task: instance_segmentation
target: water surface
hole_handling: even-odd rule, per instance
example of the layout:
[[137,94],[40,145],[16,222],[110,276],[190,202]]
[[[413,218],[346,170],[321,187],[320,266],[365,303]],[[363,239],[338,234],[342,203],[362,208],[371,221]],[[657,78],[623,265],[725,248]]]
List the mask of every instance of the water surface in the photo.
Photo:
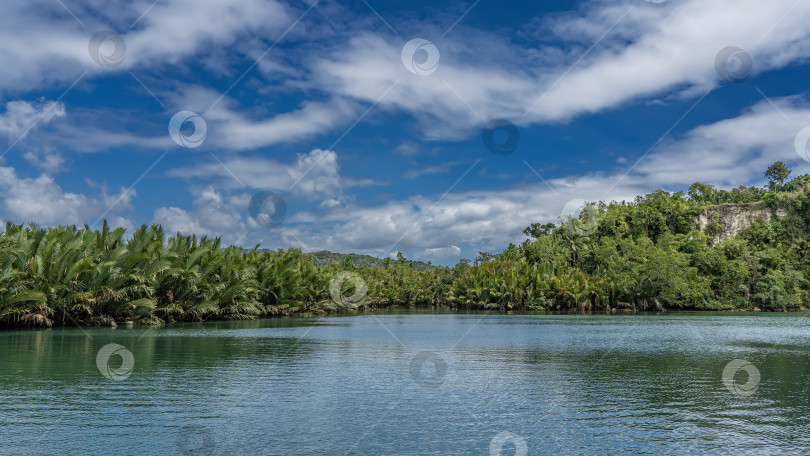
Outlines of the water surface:
[[[502,445],[502,455],[520,454],[524,444],[528,454],[794,454],[810,452],[810,319],[804,314],[685,313],[654,315],[510,315],[474,313],[380,312],[346,316],[172,325],[158,328],[72,329],[0,332],[0,453],[20,455],[49,454],[303,454],[336,455],[387,454],[485,455]],[[133,369],[118,371],[123,359],[115,354],[98,369],[98,351],[113,342],[132,354]],[[742,370],[723,383],[724,368],[735,358],[749,362],[760,375],[757,383]]]

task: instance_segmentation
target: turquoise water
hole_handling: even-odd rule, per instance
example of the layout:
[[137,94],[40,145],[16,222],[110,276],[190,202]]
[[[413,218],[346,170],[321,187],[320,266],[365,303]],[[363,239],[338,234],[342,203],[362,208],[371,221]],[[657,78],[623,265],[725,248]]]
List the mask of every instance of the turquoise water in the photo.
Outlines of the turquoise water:
[[175,325],[150,329],[70,329],[0,332],[0,406],[2,421],[1,454],[316,454],[320,455],[401,454],[471,455],[504,454],[797,454],[810,452],[810,318],[803,314],[520,315],[457,313],[392,312],[315,318]]

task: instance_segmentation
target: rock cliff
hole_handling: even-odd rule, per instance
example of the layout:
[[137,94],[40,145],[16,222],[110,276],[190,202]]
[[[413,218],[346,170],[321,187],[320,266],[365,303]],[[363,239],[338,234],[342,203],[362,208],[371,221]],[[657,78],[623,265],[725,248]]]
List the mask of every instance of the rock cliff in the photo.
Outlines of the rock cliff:
[[705,233],[715,219],[719,224],[719,230],[714,237],[714,243],[733,237],[759,220],[770,221],[773,216],[779,217],[783,217],[787,215],[787,211],[781,208],[774,211],[762,203],[752,203],[748,204],[727,204],[710,207],[702,214],[698,216],[694,223],[696,228]]

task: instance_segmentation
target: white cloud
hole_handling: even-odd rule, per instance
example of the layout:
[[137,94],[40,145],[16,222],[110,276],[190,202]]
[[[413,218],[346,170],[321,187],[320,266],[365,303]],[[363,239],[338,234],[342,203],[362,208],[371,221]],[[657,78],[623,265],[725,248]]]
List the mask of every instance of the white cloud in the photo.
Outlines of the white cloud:
[[77,193],[65,192],[50,176],[43,174],[36,178],[19,178],[14,169],[9,167],[0,167],[0,190],[2,194],[2,213],[5,220],[21,223],[32,221],[44,224],[73,224],[92,223],[104,213],[113,214],[118,211],[129,208],[134,192],[126,192],[123,188],[118,195],[111,195],[104,191],[96,198]]
[[421,251],[416,253],[416,259],[425,259],[426,261],[445,260],[449,259],[454,260],[459,258],[462,251],[458,246],[453,245],[448,247],[432,248]]
[[459,162],[449,162],[437,165],[433,165],[427,166],[417,169],[410,170],[403,174],[403,177],[407,179],[412,179],[420,177],[425,175],[438,174],[444,174],[450,172],[452,168],[462,163]]
[[118,216],[112,216],[107,219],[108,221],[108,225],[112,228],[122,227],[126,229],[128,233],[132,233],[134,231],[135,227],[134,223],[129,219],[124,217]]
[[[574,14],[538,22],[553,31],[570,46],[582,40],[582,32],[587,32],[586,47],[575,46],[569,55],[549,54],[534,62],[516,60],[501,64],[492,64],[493,55],[482,48],[469,48],[480,40],[436,42],[442,54],[438,69],[430,76],[415,76],[404,68],[398,56],[403,43],[369,33],[352,37],[345,51],[317,61],[314,73],[318,87],[327,88],[331,93],[371,103],[379,100],[380,108],[405,111],[415,116],[427,139],[460,139],[492,118],[503,117],[521,125],[564,121],[576,116],[612,109],[634,100],[665,95],[674,90],[693,97],[714,87],[721,81],[715,70],[715,58],[720,49],[730,45],[739,46],[752,55],[756,74],[810,58],[810,30],[803,26],[810,17],[810,4],[788,0],[776,0],[766,5],[757,0],[686,0],[661,4],[627,1],[620,3],[587,2]],[[587,48],[615,24],[615,28],[586,56]],[[488,36],[494,48],[500,48],[499,37]],[[380,100],[380,96],[398,81],[398,85]]]
[[8,138],[10,143],[25,138],[30,131],[36,127],[50,123],[53,119],[65,116],[65,107],[63,103],[54,101],[44,101],[31,103],[23,100],[11,101],[6,103],[6,111],[0,115],[0,133]]
[[216,91],[198,86],[186,86],[167,94],[167,100],[174,110],[188,110],[199,113],[206,121],[209,129],[206,138],[206,145],[228,150],[249,150],[280,143],[300,141],[343,125],[358,115],[359,108],[358,103],[339,98],[324,101],[303,101],[298,109],[286,112],[268,114],[267,109],[249,110],[241,109],[236,101],[228,97],[223,97]]
[[394,151],[397,153],[407,157],[412,157],[418,155],[420,151],[420,147],[417,143],[410,141],[406,141],[397,146]]
[[[207,120],[210,131],[203,146],[223,150],[253,150],[275,144],[308,140],[321,134],[347,128],[375,103],[374,111],[403,112],[413,116],[425,140],[465,139],[493,117],[507,118],[519,126],[566,121],[574,117],[605,111],[636,101],[655,102],[657,97],[695,97],[720,83],[713,61],[720,48],[736,45],[751,53],[756,74],[806,60],[810,55],[810,29],[804,26],[810,17],[810,3],[778,0],[765,4],[758,0],[683,0],[656,4],[634,0],[618,2],[588,1],[573,12],[552,15],[528,22],[538,37],[518,46],[493,33],[460,25],[447,39],[435,39],[442,55],[437,71],[428,77],[411,74],[403,65],[399,56],[404,40],[357,29],[340,36],[329,36],[330,42],[310,55],[296,58],[296,78],[281,85],[303,93],[298,106],[281,110],[267,103],[252,103],[246,110],[229,94],[213,105],[222,93],[196,85],[155,83],[154,90],[165,100],[171,114],[181,109],[197,112]],[[124,69],[173,63],[211,48],[246,47],[251,59],[258,58],[263,45],[242,42],[251,32],[259,37],[276,36],[278,29],[288,25],[296,17],[278,2],[196,2],[176,0],[155,5],[134,29],[122,35],[128,44]],[[63,60],[80,61],[89,72],[102,69],[88,58],[87,37],[75,30],[73,19],[58,11],[64,17],[55,24],[42,18],[31,18],[27,8],[9,11],[6,45],[3,71],[25,74],[3,78],[12,88],[18,78],[23,85],[33,81],[59,80],[72,74]],[[78,150],[129,145],[164,149],[169,144],[162,130],[142,140],[125,131],[112,132],[107,136],[83,130],[86,123],[75,123],[76,134],[60,131],[59,138],[71,138]],[[149,7],[148,1],[119,7],[112,18],[127,24]],[[414,147],[403,145],[399,153],[415,154]],[[33,25],[21,31],[16,24],[30,20]],[[424,28],[431,31],[436,25],[427,23]],[[44,30],[46,24],[52,29],[49,36]]]
[[[554,180],[550,182],[558,192],[553,192],[544,184],[540,183],[498,191],[471,191],[446,194],[439,202],[438,197],[416,196],[375,207],[349,207],[323,218],[328,219],[337,218],[337,224],[319,237],[325,248],[360,250],[381,254],[397,250],[418,251],[426,258],[431,249],[443,249],[455,245],[474,245],[491,250],[500,250],[510,242],[518,242],[523,239],[522,230],[532,222],[558,220],[567,201],[577,198],[589,200],[608,199],[631,199],[644,189],[635,183],[627,183],[614,189],[607,196],[603,192],[612,184],[611,177],[600,176]],[[448,250],[435,250],[445,255]]]
[[156,3],[149,0],[140,2],[139,8],[133,10],[142,12],[151,7],[134,29],[123,36],[127,43],[128,57],[134,65],[148,65],[154,63],[175,63],[186,56],[194,54],[211,43],[227,44],[246,37],[248,31],[262,35],[273,33],[288,26],[295,19],[287,7],[277,1],[269,0],[174,0]]
[[342,191],[351,187],[373,185],[373,180],[358,180],[339,176],[338,156],[335,152],[316,149],[306,154],[298,154],[296,161],[287,163],[263,157],[252,156],[248,157],[233,156],[221,158],[223,165],[214,161],[199,165],[175,169],[168,172],[169,176],[190,179],[205,179],[216,178],[221,181],[220,187],[228,189],[247,187],[258,189],[270,189],[294,196],[301,196],[311,200],[320,199],[328,206],[335,206],[334,200],[343,200]]
[[239,233],[245,233],[246,225],[240,213],[246,209],[249,200],[244,195],[228,198],[211,187],[206,187],[197,197],[194,201],[194,210],[186,210],[175,207],[165,207],[157,208],[154,213],[152,223],[160,224],[170,233],[180,232],[184,234],[191,234],[217,236],[222,236],[225,241],[232,243],[245,241]]
[[28,162],[40,169],[52,175],[60,172],[64,170],[66,159],[62,153],[54,151],[26,151],[23,156]]
[[[276,33],[289,25],[294,18],[290,11],[280,3],[272,0],[173,0],[157,3],[151,0],[115,1],[54,2],[43,0],[33,0],[25,2],[7,2],[0,18],[0,40],[5,44],[0,50],[0,61],[5,63],[0,69],[1,92],[23,90],[72,83],[85,71],[94,74],[177,63],[183,59],[209,49],[212,44],[227,45],[246,39],[254,32],[263,35]],[[100,30],[111,30],[119,33],[126,43],[126,55],[121,65],[115,68],[105,68],[95,63],[89,55],[88,44],[94,33]]]
[[19,146],[27,149],[22,155],[28,162],[50,174],[55,174],[62,171],[66,160],[63,154],[38,140],[28,141],[31,132],[51,123],[54,119],[66,117],[65,105],[61,102],[40,100],[35,102],[18,100],[6,102],[6,111],[0,115],[0,134],[8,138],[9,147]]
[[[741,47],[753,57],[753,72],[758,74],[809,57],[808,30],[803,25],[810,16],[810,4],[788,0],[774,0],[766,5],[756,0],[688,0],[665,5],[641,5],[637,2],[625,2],[620,6],[612,3],[598,9],[584,8],[585,17],[574,21],[578,24],[597,24],[596,29],[606,30],[619,16],[619,9],[631,9],[623,26],[632,44],[602,50],[575,68],[552,88],[532,112],[541,118],[559,119],[614,107],[635,98],[653,96],[667,90],[679,88],[700,92],[713,87],[719,81],[713,62],[719,50],[730,45]],[[611,15],[601,14],[610,9]]]
[[682,140],[664,145],[640,163],[635,172],[654,186],[681,186],[696,181],[707,182],[723,186],[734,186],[747,182],[764,180],[763,171],[776,160],[795,164],[796,173],[810,172],[810,164],[802,160],[795,150],[794,141],[800,130],[810,124],[810,102],[798,96],[761,101],[736,117],[697,127],[688,133]]
[[[127,130],[118,125],[114,126],[105,125],[109,119],[115,119],[117,123],[124,124],[131,119],[118,118],[119,113],[98,110],[92,114],[73,115],[71,124],[63,123],[55,126],[53,131],[39,136],[37,146],[66,150],[79,153],[91,153],[106,152],[115,148],[166,150],[174,149],[178,147],[171,139],[167,130],[168,121],[171,116],[167,116],[165,123],[157,126],[152,134],[146,135]],[[131,123],[127,128],[134,129]]]

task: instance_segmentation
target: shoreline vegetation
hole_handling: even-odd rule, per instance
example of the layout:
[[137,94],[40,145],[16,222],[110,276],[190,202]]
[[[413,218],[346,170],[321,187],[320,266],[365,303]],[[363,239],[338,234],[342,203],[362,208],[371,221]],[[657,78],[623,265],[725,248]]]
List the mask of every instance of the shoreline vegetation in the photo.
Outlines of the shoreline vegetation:
[[[473,261],[462,260],[451,269],[407,260],[400,252],[395,259],[360,261],[361,256],[325,253],[307,254],[295,249],[272,251],[222,246],[219,239],[182,235],[166,236],[161,226],[142,226],[127,237],[123,228],[111,229],[105,221],[100,230],[63,226],[48,228],[7,224],[0,238],[0,328],[81,325],[114,325],[125,322],[150,325],[178,322],[310,315],[355,308],[376,308],[447,305],[460,309],[508,311],[548,310],[553,311],[738,310],[789,311],[810,307],[810,242],[810,174],[785,182],[791,172],[779,161],[765,172],[770,181],[766,188],[740,186],[729,191],[696,182],[685,192],[654,191],[631,202],[588,203],[579,215],[558,223],[533,224],[524,230],[529,239],[498,254],[482,252]],[[775,216],[755,219],[733,236],[717,240],[727,228],[716,214],[700,231],[697,219],[711,209],[729,206],[765,209]]]

